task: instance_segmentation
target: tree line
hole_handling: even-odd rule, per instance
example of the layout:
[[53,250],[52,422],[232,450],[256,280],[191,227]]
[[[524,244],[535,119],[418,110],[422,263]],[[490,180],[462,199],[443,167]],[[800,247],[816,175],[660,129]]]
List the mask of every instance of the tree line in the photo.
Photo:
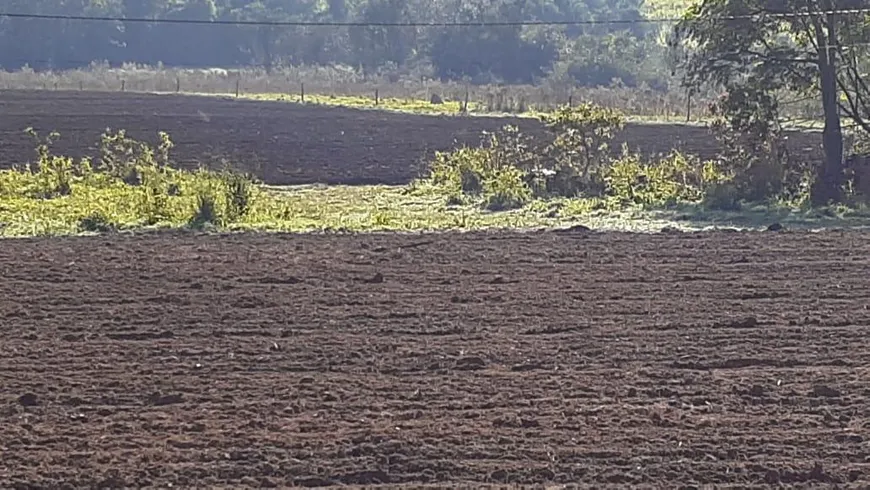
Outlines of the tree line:
[[[32,19],[0,17],[0,64],[3,68],[66,69],[84,66],[93,61],[126,62],[191,67],[263,66],[268,69],[283,64],[349,65],[366,73],[426,73],[439,79],[458,79],[481,83],[532,83],[544,77],[559,77],[585,86],[608,85],[617,79],[629,86],[644,84],[663,88],[670,78],[664,65],[664,46],[657,40],[661,27],[642,23],[611,25],[465,27],[291,26],[210,25]],[[359,23],[434,22],[460,22],[479,23],[513,21],[643,20],[643,0],[175,0],[7,0],[0,11],[14,13],[219,21],[270,21]]]

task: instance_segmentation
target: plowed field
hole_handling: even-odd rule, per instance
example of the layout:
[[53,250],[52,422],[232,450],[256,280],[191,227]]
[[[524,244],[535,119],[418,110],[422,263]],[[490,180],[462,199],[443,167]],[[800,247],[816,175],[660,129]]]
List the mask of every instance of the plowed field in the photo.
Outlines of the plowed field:
[[[534,119],[483,117],[432,116],[204,97],[84,92],[0,91],[0,168],[25,162],[34,157],[34,141],[22,131],[31,126],[44,135],[55,130],[62,134],[55,147],[57,152],[76,156],[97,154],[94,148],[104,128],[125,129],[131,137],[155,141],[158,130],[168,132],[177,145],[173,155],[184,166],[195,166],[199,164],[219,165],[225,160],[240,168],[253,171],[269,184],[341,183],[346,184],[403,184],[420,175],[421,162],[435,150],[448,150],[459,144],[478,144],[482,130],[494,131],[508,124],[516,124],[528,134],[540,134],[543,130]],[[718,149],[705,128],[676,124],[631,124],[617,137],[613,150],[620,151],[623,142],[632,149],[648,154],[667,153],[676,148],[707,158],[713,157]],[[800,159],[820,159],[820,139],[816,133],[792,133],[789,140],[792,152]]]
[[63,488],[114,486],[236,487],[346,484],[581,483],[593,486],[805,483],[870,483],[867,446],[870,391],[870,236],[858,232],[652,235],[541,232],[524,234],[313,236],[250,235],[204,236],[184,234],[6,241],[0,247],[0,414],[0,487]]

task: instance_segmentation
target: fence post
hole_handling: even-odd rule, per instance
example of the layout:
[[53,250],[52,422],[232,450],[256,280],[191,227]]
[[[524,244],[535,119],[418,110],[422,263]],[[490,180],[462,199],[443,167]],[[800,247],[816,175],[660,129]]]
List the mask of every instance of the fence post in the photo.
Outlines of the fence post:
[[238,76],[236,83],[236,88],[235,95],[237,99],[240,95],[240,85],[241,75]]
[[123,80],[121,82],[121,92],[124,92],[125,90],[126,82],[127,81]]
[[462,111],[463,113],[467,113],[468,111],[469,97],[469,89],[467,85],[466,84],[465,90],[465,94]]
[[568,99],[568,106],[569,108],[573,107],[573,94],[569,94]]
[[691,113],[692,101],[692,95],[691,91],[687,91],[687,98],[686,119],[686,123],[690,122]]
[[177,76],[176,79],[176,93],[180,93],[180,77]]
[[304,103],[305,101],[305,95],[304,82],[301,82],[300,85],[300,92],[301,102]]
[[375,106],[379,105],[379,92],[377,88],[375,90],[375,96],[374,100]]

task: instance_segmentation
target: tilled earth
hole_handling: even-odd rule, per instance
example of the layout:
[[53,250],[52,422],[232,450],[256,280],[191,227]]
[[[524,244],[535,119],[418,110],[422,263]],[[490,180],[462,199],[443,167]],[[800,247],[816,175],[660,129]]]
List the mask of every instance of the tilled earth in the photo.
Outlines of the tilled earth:
[[577,231],[424,235],[152,235],[4,241],[0,250],[0,387],[0,487],[59,488],[130,486],[306,486],[340,484],[580,483],[595,486],[737,484],[869,484],[868,416],[870,349],[870,236],[859,232],[794,233],[602,234]]
[[[61,134],[53,148],[57,153],[74,156],[99,156],[96,146],[104,129],[126,130],[131,137],[152,142],[156,141],[158,131],[168,132],[177,146],[172,150],[176,163],[185,167],[230,165],[254,173],[267,183],[277,185],[323,183],[332,184],[404,184],[421,175],[425,163],[435,150],[446,151],[461,145],[478,145],[483,131],[495,131],[508,124],[516,124],[528,135],[542,135],[543,129],[537,121],[529,118],[436,116],[393,113],[380,111],[203,97],[116,93],[29,91],[0,91],[0,169],[34,160],[36,143],[23,130],[31,126],[43,136],[55,130]],[[612,149],[620,153],[624,142],[631,150],[651,155],[670,152],[676,149],[705,158],[714,158],[720,148],[704,127],[679,124],[630,124],[616,136]],[[789,134],[788,144],[793,157],[806,161],[818,161],[822,158],[819,133],[794,133]]]

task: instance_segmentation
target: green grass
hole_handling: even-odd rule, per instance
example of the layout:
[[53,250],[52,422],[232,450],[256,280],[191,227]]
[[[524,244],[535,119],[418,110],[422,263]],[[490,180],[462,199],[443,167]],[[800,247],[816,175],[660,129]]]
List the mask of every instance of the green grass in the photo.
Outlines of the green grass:
[[[304,104],[320,105],[361,109],[370,109],[397,112],[440,115],[461,114],[462,102],[445,100],[440,104],[434,104],[427,100],[408,98],[380,98],[376,101],[374,96],[343,96],[316,94],[305,94]],[[265,93],[244,93],[239,95],[238,99],[262,101],[300,103],[304,103],[300,94]],[[203,96],[212,97],[235,98],[235,94],[191,93],[186,92],[185,95]],[[472,112],[481,110],[475,103],[469,101],[469,111]]]
[[[433,104],[428,100],[409,98],[380,98],[376,104],[374,96],[341,96],[317,94],[305,94],[304,104],[395,112],[429,115],[462,115],[462,102],[458,101],[444,100],[442,104]],[[488,111],[483,105],[470,101],[468,107],[468,115],[523,118],[537,118],[549,112],[536,109],[533,107],[521,112]],[[271,102],[303,103],[302,96],[277,93],[241,93],[237,99]],[[685,122],[683,117],[666,118],[662,116],[640,115],[626,115],[627,121],[642,123],[675,123]],[[227,98],[236,98],[235,94],[196,93],[186,92],[184,95]],[[693,120],[686,124],[703,125],[703,121]],[[174,95],[174,92],[166,92],[167,95]]]
[[[742,212],[713,212],[689,205],[667,210],[646,210],[639,208],[614,208],[597,199],[560,199],[534,202],[518,210],[488,213],[476,202],[450,206],[443,196],[423,188],[415,190],[404,186],[296,186],[292,187],[263,187],[249,214],[239,221],[212,228],[227,231],[271,231],[294,232],[342,231],[348,232],[457,230],[559,228],[582,225],[599,230],[656,232],[668,227],[690,231],[717,228],[763,229],[776,221],[790,228],[855,227],[870,226],[870,212],[843,208],[811,211],[780,208],[755,207]],[[82,220],[97,213],[119,230],[142,230],[188,227],[196,208],[196,199],[191,194],[169,198],[166,217],[151,223],[144,219],[140,210],[135,204],[141,197],[136,189],[112,186],[102,189],[74,188],[72,195],[53,199],[0,198],[0,236],[13,237],[88,234],[82,227]]]

